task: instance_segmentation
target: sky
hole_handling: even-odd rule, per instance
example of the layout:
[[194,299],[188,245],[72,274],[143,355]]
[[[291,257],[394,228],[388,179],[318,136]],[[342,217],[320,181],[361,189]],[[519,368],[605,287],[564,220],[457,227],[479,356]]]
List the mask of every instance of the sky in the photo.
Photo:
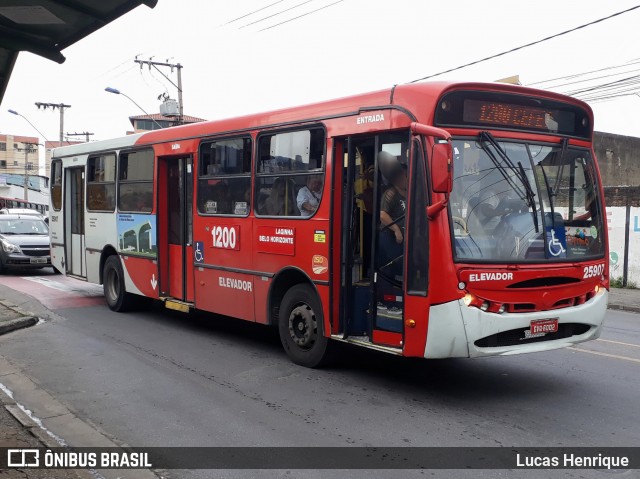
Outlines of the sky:
[[[91,141],[123,136],[131,127],[128,117],[145,113],[125,97],[105,92],[105,87],[118,88],[148,113],[158,113],[162,93],[177,99],[177,89],[158,72],[134,63],[134,58],[182,64],[184,114],[210,120],[272,110],[387,88],[434,74],[518,47],[640,5],[640,0],[595,1],[541,0],[534,2],[455,0],[436,2],[413,0],[376,1],[364,0],[246,0],[239,2],[200,0],[159,0],[154,10],[142,5],[63,51],[67,61],[61,65],[26,52],[20,53],[0,108],[0,133],[42,137],[24,118],[8,113],[9,108],[20,113],[51,141],[59,139],[59,111],[37,109],[35,102],[68,104],[64,119],[64,132],[92,132]],[[432,80],[492,81],[518,74],[523,85],[565,93],[613,82],[623,86],[613,92],[627,94],[603,101],[588,101],[595,113],[595,130],[640,137],[640,8],[536,45],[433,78]],[[176,71],[159,67],[176,84]],[[602,89],[580,95],[602,96]],[[567,77],[597,70],[601,71],[571,78]]]

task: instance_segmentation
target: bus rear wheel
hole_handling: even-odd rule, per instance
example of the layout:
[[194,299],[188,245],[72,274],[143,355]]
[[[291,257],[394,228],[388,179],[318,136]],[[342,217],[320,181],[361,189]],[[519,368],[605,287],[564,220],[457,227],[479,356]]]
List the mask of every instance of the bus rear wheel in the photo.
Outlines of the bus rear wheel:
[[114,255],[108,257],[105,263],[103,273],[103,286],[105,298],[110,309],[117,312],[124,312],[131,308],[133,301],[133,295],[126,292],[123,270],[118,256]]
[[323,317],[321,304],[314,290],[309,285],[297,285],[288,290],[282,300],[279,311],[279,333],[282,344],[286,352],[292,361],[299,365],[312,368],[320,367],[326,364],[329,358],[329,339],[323,335]]

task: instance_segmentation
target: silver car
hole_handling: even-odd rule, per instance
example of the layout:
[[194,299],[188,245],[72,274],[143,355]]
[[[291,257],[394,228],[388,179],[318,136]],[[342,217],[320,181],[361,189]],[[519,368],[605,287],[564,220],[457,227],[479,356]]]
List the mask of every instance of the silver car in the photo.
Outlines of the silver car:
[[34,268],[51,267],[49,232],[48,227],[42,219],[36,216],[3,214],[0,218],[0,274],[8,268]]

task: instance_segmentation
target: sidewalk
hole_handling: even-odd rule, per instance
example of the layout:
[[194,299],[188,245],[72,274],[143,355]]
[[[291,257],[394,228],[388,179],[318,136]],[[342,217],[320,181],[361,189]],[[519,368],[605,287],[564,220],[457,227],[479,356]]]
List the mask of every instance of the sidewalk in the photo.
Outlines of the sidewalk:
[[[28,415],[19,408],[13,399],[0,389],[0,447],[22,448],[45,447],[60,447],[57,443],[40,428]],[[0,335],[16,330],[32,326],[38,322],[38,318],[16,306],[8,300],[0,300]],[[8,479],[49,479],[53,477],[57,479],[80,479],[92,477],[84,470],[65,470],[57,469],[53,470],[35,469],[15,469],[13,470],[0,470],[0,477]]]
[[625,289],[611,288],[609,295],[609,301],[608,308],[611,309],[627,311],[629,312],[640,313],[640,289]]

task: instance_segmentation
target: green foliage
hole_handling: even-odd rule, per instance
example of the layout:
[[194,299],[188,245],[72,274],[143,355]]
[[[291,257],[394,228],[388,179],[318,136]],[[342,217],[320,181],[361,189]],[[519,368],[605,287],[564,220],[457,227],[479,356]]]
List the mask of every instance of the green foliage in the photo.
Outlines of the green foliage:
[[[613,288],[623,288],[623,281],[622,277],[618,277],[620,278],[611,279],[610,282],[610,286]],[[637,289],[637,284],[633,281],[627,281],[626,289]]]

